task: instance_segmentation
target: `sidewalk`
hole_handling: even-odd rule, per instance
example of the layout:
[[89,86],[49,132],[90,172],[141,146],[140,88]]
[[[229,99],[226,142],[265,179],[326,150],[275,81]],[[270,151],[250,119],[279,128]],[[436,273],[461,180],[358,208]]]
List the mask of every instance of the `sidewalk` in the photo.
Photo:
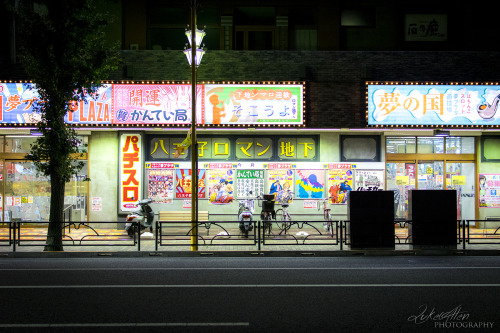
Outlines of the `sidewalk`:
[[[161,244],[155,245],[154,234],[146,237],[141,237],[140,247],[124,230],[110,229],[72,228],[69,232],[66,228],[66,236],[63,241],[64,252],[44,252],[43,249],[46,239],[47,228],[21,228],[21,241],[16,241],[15,252],[12,244],[9,245],[9,228],[0,228],[0,256],[38,257],[43,256],[104,256],[108,255],[119,256],[191,256],[210,255],[257,256],[261,255],[272,256],[294,255],[307,256],[388,255],[431,255],[435,254],[458,255],[500,255],[500,235],[492,234],[494,230],[484,229],[474,229],[469,236],[469,243],[463,249],[463,243],[458,244],[455,249],[413,249],[411,245],[407,244],[408,229],[396,227],[395,232],[395,249],[384,249],[350,250],[349,246],[342,243],[342,248],[338,239],[323,232],[323,235],[314,234],[315,226],[304,226],[300,228],[289,229],[286,235],[280,230],[273,230],[271,234],[267,235],[263,244],[257,245],[257,237],[253,238],[252,234],[247,238],[240,234],[237,227],[227,228],[230,236],[219,233],[215,230],[199,228],[199,241],[198,251],[191,251],[191,238],[185,231],[175,234],[163,235]],[[301,232],[309,233],[306,237]]]

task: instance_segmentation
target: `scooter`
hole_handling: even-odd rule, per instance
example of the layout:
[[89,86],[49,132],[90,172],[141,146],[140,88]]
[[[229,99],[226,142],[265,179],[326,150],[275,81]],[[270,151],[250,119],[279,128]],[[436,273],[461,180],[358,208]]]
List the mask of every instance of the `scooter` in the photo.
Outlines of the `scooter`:
[[246,199],[239,201],[239,209],[238,213],[239,227],[240,231],[244,234],[247,239],[248,237],[248,233],[253,230],[252,219],[253,221],[254,200],[247,198],[253,193],[250,191]]
[[147,198],[139,201],[136,206],[140,208],[128,214],[126,218],[125,229],[130,237],[133,237],[135,232],[134,223],[135,221],[137,223],[139,228],[138,233],[140,234],[144,229],[149,228],[151,232],[150,235],[145,233],[141,236],[152,236],[154,216],[154,213],[152,209],[149,204],[154,200]]

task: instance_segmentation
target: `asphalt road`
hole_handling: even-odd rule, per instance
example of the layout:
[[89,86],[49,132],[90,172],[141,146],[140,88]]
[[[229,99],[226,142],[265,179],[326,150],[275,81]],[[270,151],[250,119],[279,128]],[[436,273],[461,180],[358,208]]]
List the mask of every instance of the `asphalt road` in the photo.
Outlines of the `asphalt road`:
[[0,332],[356,332],[500,332],[500,257],[441,257],[389,256],[384,257],[344,257],[322,258],[314,257],[272,258],[262,257],[158,258],[104,258],[52,259],[0,258]]

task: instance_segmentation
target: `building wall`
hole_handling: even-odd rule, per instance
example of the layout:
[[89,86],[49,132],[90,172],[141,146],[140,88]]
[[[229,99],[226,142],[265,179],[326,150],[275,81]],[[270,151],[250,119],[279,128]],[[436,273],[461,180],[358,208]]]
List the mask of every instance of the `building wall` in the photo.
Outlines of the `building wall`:
[[[500,52],[435,52],[429,51],[413,52],[407,51],[397,52],[331,51],[319,52],[305,51],[214,51],[208,50],[205,55],[198,70],[198,81],[233,82],[251,81],[260,82],[287,81],[306,81],[306,126],[314,128],[358,128],[366,126],[365,81],[421,82],[497,82],[500,64],[496,59],[500,56]],[[182,51],[140,51],[122,51],[123,62],[119,70],[111,74],[110,80],[161,81],[189,81],[191,77],[190,68]]]
[[[89,221],[93,222],[98,221],[118,221],[117,209],[118,167],[118,135],[117,131],[93,131],[89,141],[89,158],[88,162],[89,168],[89,178],[91,179],[89,187]],[[92,199],[95,197],[100,198],[102,206],[100,211],[93,211],[92,206]]]

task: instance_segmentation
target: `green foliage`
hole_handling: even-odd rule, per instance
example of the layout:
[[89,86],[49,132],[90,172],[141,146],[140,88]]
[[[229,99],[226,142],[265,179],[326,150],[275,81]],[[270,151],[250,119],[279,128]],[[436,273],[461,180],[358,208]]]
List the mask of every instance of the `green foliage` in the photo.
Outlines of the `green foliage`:
[[11,8],[15,15],[20,61],[31,81],[35,83],[40,99],[34,103],[35,111],[40,114],[41,120],[37,125],[42,134],[32,146],[27,158],[34,162],[39,171],[51,178],[50,220],[45,250],[62,251],[62,230],[65,183],[82,168],[83,164],[78,162],[75,158],[79,152],[79,141],[74,130],[64,122],[64,116],[71,111],[73,103],[93,96],[111,71],[117,68],[119,60],[119,45],[110,46],[106,43],[104,29],[110,17],[97,11],[92,0],[10,0]]
[[43,136],[39,137],[27,158],[35,162],[38,169],[46,175],[61,177],[65,183],[81,168],[82,164],[74,162],[80,143],[77,139],[75,131],[64,123],[64,117],[67,112],[71,112],[71,101],[83,100],[95,93],[109,73],[117,67],[119,56],[119,45],[111,46],[106,44],[104,29],[110,19],[107,14],[97,12],[93,0],[40,0],[36,1],[19,0],[14,10],[18,30],[20,46],[20,60],[31,80],[35,82],[40,98],[34,105],[42,120],[37,124]]

